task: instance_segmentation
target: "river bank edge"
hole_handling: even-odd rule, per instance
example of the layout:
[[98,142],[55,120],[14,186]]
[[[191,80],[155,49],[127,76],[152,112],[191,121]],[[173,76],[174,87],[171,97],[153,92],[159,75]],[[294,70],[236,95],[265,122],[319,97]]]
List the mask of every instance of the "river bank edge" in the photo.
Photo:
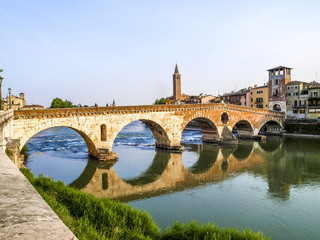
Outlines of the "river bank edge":
[[262,232],[255,233],[248,229],[240,233],[238,229],[224,228],[219,228],[212,223],[198,225],[195,221],[185,224],[177,222],[163,231],[157,226],[148,213],[142,210],[137,210],[126,204],[106,199],[100,199],[76,189],[66,186],[60,181],[55,181],[50,178],[40,176],[35,178],[29,169],[21,169],[21,171],[52,209],[73,233],[80,239],[176,239],[258,239],[272,239],[264,237]]
[[320,140],[320,135],[308,134],[292,133],[283,133],[283,136],[286,137],[291,137],[306,138],[313,138],[317,139],[319,138]]

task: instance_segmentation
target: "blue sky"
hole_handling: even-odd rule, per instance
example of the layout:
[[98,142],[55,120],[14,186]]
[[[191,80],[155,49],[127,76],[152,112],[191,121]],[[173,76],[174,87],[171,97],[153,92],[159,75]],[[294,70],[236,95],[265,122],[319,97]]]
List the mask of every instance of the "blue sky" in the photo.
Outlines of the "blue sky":
[[312,1],[182,1],[143,1],[71,0],[67,1],[13,0],[0,0],[0,68],[4,69],[2,76],[4,77],[2,95],[7,96],[7,89],[11,86],[15,95],[22,91],[26,94],[27,103],[49,106],[54,97],[71,100],[72,102],[92,105],[97,102],[101,106],[116,100],[117,105],[130,105],[151,104],[157,98],[172,95],[172,75],[177,61],[182,77],[182,92],[191,95],[206,93],[215,95],[256,84],[261,85],[268,79],[266,69],[281,65],[292,67],[293,80],[312,82],[317,72],[320,80],[320,1]]

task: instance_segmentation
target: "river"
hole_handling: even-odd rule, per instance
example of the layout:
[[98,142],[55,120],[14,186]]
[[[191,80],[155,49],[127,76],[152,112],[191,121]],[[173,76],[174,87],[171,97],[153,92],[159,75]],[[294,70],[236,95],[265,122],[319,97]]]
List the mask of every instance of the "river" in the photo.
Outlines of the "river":
[[263,141],[241,140],[237,146],[223,146],[201,143],[202,131],[184,131],[182,140],[184,148],[183,153],[178,153],[155,149],[155,141],[151,131],[142,123],[137,121],[128,125],[120,132],[113,145],[113,150],[120,157],[114,165],[102,164],[88,156],[87,147],[80,135],[69,128],[59,127],[40,132],[28,141],[29,155],[26,165],[37,175],[41,173],[99,197],[106,197],[127,203],[135,208],[146,210],[162,230],[176,221],[188,222],[195,219],[198,223],[212,222],[221,227],[236,227],[242,230],[246,228],[262,232],[273,239],[320,239],[320,143],[319,139],[270,137]]

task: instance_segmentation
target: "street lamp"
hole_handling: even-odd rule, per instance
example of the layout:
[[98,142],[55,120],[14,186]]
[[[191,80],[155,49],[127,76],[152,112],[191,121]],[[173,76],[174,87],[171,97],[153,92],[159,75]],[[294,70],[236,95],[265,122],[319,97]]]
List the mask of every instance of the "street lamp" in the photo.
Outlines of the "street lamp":
[[8,88],[9,94],[9,109],[11,109],[11,88]]
[[[0,77],[0,110],[2,110],[3,109],[2,98],[1,90],[2,86],[2,82],[4,78],[1,76]],[[4,70],[0,69],[0,73]]]
[[2,103],[2,93],[1,95],[2,82],[4,78],[1,76],[0,77],[0,110],[4,109],[3,108]]

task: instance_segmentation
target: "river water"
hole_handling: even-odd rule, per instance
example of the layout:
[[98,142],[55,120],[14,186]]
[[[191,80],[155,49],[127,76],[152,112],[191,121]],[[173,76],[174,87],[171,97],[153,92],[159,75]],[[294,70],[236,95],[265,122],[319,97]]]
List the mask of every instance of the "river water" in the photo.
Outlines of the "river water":
[[176,221],[188,222],[195,219],[198,223],[212,222],[221,227],[237,227],[241,230],[247,228],[262,232],[273,239],[320,239],[320,140],[303,138],[285,138],[273,137],[263,141],[239,141],[239,146],[222,146],[211,144],[203,144],[201,131],[183,131],[183,143],[184,149],[183,154],[154,149],[155,140],[150,130],[142,123],[138,121],[128,125],[120,132],[113,145],[113,151],[119,155],[118,161],[113,165],[102,164],[88,156],[87,147],[81,136],[69,128],[59,127],[40,132],[28,141],[29,155],[26,165],[37,175],[41,173],[99,197],[106,197],[125,202],[133,207],[146,210],[162,230]]

